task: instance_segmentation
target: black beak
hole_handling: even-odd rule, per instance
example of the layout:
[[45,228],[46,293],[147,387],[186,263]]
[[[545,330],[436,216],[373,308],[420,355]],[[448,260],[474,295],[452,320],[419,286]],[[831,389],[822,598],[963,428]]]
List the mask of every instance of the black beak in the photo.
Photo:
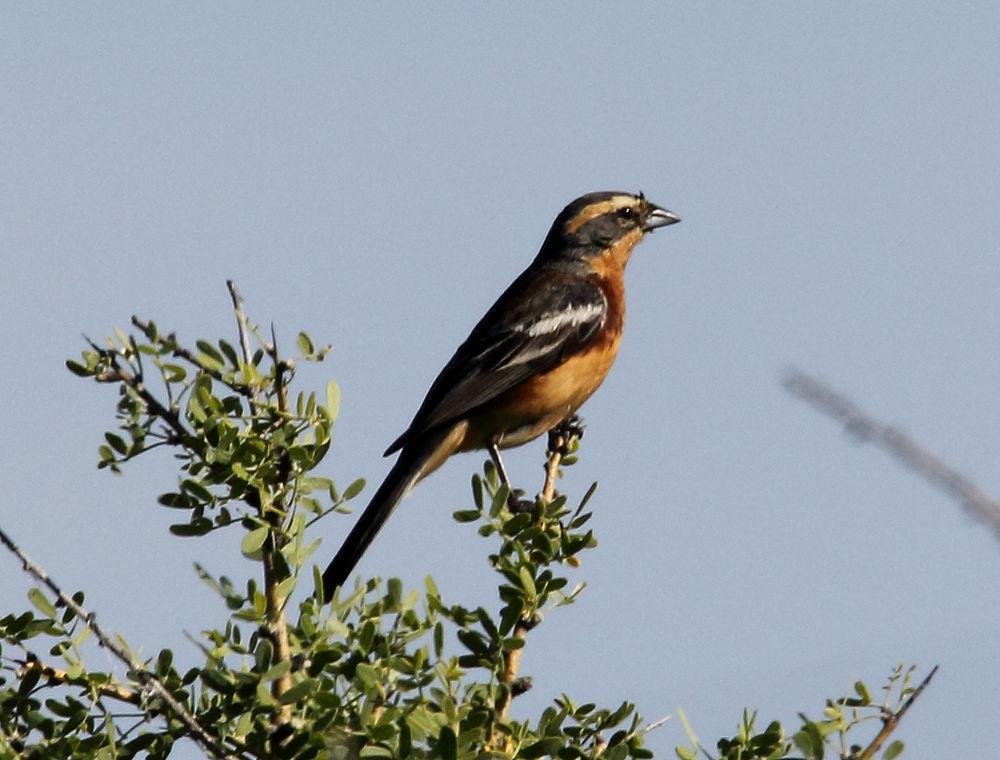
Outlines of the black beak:
[[653,206],[647,215],[643,223],[642,228],[644,232],[649,232],[657,228],[667,226],[681,221],[680,217],[668,210],[659,207]]

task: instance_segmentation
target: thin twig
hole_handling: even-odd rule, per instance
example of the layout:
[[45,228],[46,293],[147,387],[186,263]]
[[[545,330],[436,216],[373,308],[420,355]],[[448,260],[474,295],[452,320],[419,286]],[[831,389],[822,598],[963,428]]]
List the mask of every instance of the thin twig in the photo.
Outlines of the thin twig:
[[131,451],[129,454],[114,460],[113,465],[119,465],[124,464],[141,455],[153,449],[167,445],[174,445],[176,441],[167,439],[169,440],[162,440],[139,449]]
[[[163,684],[155,675],[146,669],[117,638],[110,635],[97,623],[95,614],[87,611],[77,603],[57,585],[41,567],[30,559],[0,527],[0,540],[21,562],[24,570],[54,593],[60,602],[94,633],[101,645],[107,649],[128,668],[144,689],[149,689],[161,702],[168,712],[172,713],[187,728],[188,734],[213,756],[230,760],[245,759],[245,755],[235,754],[224,745],[222,740],[208,732],[195,717]],[[237,744],[233,738],[225,740]]]
[[541,494],[544,501],[551,502],[555,495],[555,487],[560,465],[564,454],[564,450],[566,442],[561,432],[550,437],[550,454],[545,466],[545,478],[543,488]]
[[883,724],[882,728],[867,747],[859,754],[854,756],[852,760],[870,760],[881,747],[890,735],[894,731],[905,714],[927,686],[938,670],[939,666],[935,666],[911,694],[897,711],[891,712],[882,719]]
[[847,397],[838,393],[817,378],[793,369],[787,372],[782,385],[794,396],[809,403],[812,407],[842,423],[847,431],[861,441],[870,442],[892,454],[905,466],[956,500],[974,519],[989,525],[1000,539],[1000,503],[959,472],[896,428],[872,417]]
[[242,304],[242,298],[233,280],[227,280],[226,282],[232,301],[236,318],[241,350],[244,361],[248,366],[251,364],[251,357],[248,333],[247,323]]
[[146,404],[152,416],[161,418],[182,440],[190,439],[190,434],[183,424],[176,410],[167,408],[146,388],[142,375],[130,372],[120,365],[118,352],[102,348],[92,341],[85,337],[91,347],[103,357],[111,360],[110,367],[94,375],[95,381],[105,383],[121,382],[129,387],[138,394]]
[[[172,356],[183,359],[196,368],[232,390],[248,398],[252,398],[254,392],[252,388],[246,384],[226,379],[220,371],[203,363],[193,352],[186,348],[177,341],[175,334],[171,333],[166,336],[157,335],[152,339],[161,350],[171,351]],[[141,320],[138,316],[132,315],[131,322],[148,336],[152,330],[149,322]]]
[[668,714],[657,720],[646,725],[640,732],[644,735],[660,727],[672,719],[672,715]]

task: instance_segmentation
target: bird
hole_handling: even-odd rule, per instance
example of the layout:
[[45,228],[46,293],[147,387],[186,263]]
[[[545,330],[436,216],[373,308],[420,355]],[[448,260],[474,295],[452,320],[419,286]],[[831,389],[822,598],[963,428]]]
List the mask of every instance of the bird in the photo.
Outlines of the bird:
[[385,450],[385,457],[398,452],[398,458],[323,574],[323,597],[330,601],[336,589],[342,586],[397,505],[412,488],[456,453],[486,448],[506,481],[498,450],[523,445],[568,420],[602,383],[616,358],[622,334],[625,310],[624,271],[633,249],[650,231],[681,221],[676,214],[647,200],[642,193],[606,192],[587,193],[569,203],[556,217],[535,258],[492,305],[437,376],[406,430]]

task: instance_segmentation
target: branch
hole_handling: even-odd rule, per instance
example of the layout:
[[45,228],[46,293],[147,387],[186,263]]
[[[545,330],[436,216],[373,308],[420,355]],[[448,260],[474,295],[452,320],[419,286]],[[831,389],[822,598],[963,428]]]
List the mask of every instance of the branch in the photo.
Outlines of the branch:
[[644,735],[660,727],[672,719],[672,715],[668,714],[655,721],[651,722],[641,729],[641,734]]
[[110,367],[94,375],[95,381],[105,383],[121,382],[134,390],[146,404],[149,411],[152,415],[161,419],[172,429],[182,442],[190,440],[191,434],[184,426],[176,410],[164,406],[146,387],[142,375],[129,372],[120,365],[118,352],[102,348],[92,341],[85,337],[90,346],[100,355],[110,359]]
[[[51,683],[92,687],[89,682],[81,683],[81,678],[70,676],[67,671],[44,664],[29,652],[26,659],[18,661],[19,667],[15,674],[18,679],[31,671],[37,671]],[[97,686],[97,693],[103,696],[142,707],[142,696],[140,692],[118,683],[110,683]]]
[[[262,519],[266,522],[270,529],[262,551],[266,612],[269,633],[273,643],[278,663],[290,662],[291,656],[287,619],[279,588],[286,575],[283,571],[279,557],[278,535],[285,510],[280,502],[273,504],[261,497],[258,507]],[[243,307],[243,300],[234,280],[227,280],[226,284],[231,297],[235,314],[243,360],[250,367],[251,359],[247,322]],[[279,358],[274,331],[272,326],[272,343],[266,348],[274,366],[278,407],[283,421],[288,409],[287,394],[283,375],[289,367]],[[280,697],[292,687],[291,668],[273,681],[272,694],[280,705]],[[292,705],[279,706],[276,721],[276,732],[286,730],[292,718]],[[280,463],[282,487],[286,483],[290,469],[287,452]],[[259,410],[256,393],[249,398],[252,412],[255,418]],[[282,736],[276,736],[276,741],[280,742]]]
[[906,467],[913,471],[957,501],[973,518],[991,527],[1000,540],[1000,503],[982,490],[973,482],[899,430],[872,417],[846,397],[833,390],[818,379],[793,369],[787,372],[782,384],[793,395],[806,402],[819,411],[842,423],[847,432],[864,442],[870,442],[892,454]]
[[936,665],[896,712],[891,712],[882,719],[883,724],[882,728],[867,747],[859,755],[853,756],[852,760],[870,760],[881,747],[889,736],[896,728],[905,714],[927,686],[938,670]]
[[[573,437],[580,435],[579,421],[575,417],[549,432],[548,439],[548,457],[545,467],[545,478],[541,494],[542,500],[547,503],[555,498],[555,487],[561,462],[569,453],[568,447]],[[526,691],[529,686],[518,679],[523,646],[509,651],[505,656],[501,682],[506,687],[505,696],[496,704],[495,711],[497,719],[501,722],[506,721],[513,698]],[[521,618],[514,627],[511,637],[525,640],[527,634],[538,622],[533,618]]]
[[251,364],[251,357],[246,318],[242,306],[243,301],[234,280],[227,280],[226,282],[232,301],[236,318],[241,350],[244,361],[248,366]]
[[[222,740],[208,732],[195,717],[163,684],[155,675],[147,670],[118,639],[108,634],[97,624],[95,614],[87,611],[78,604],[57,585],[40,566],[33,562],[1,528],[0,540],[21,562],[24,570],[54,593],[60,602],[94,633],[101,645],[108,650],[131,671],[137,680],[160,700],[165,708],[187,728],[187,733],[212,756],[229,760],[245,760],[246,756],[242,754],[234,754],[224,745]],[[236,744],[235,740],[230,737],[227,741]]]

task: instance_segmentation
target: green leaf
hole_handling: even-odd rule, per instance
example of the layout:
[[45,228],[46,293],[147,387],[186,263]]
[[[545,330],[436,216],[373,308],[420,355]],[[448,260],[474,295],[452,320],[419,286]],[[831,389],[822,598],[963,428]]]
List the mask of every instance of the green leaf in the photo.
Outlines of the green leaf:
[[530,525],[534,522],[534,517],[529,513],[522,512],[513,516],[502,525],[501,532],[506,536],[513,537]]
[[[71,644],[74,648],[79,648],[92,634],[92,629],[88,626],[82,626],[77,634],[73,638]],[[72,614],[68,609],[67,613]],[[64,616],[64,625],[65,623],[65,614]]]
[[432,714],[428,709],[426,705],[421,704],[406,716],[406,722],[408,726],[422,738],[426,736],[433,735],[438,731],[441,726],[439,718],[440,714]]
[[17,690],[19,696],[25,697],[30,694],[41,678],[41,669],[32,668],[27,671],[20,679]]
[[179,383],[184,381],[187,376],[187,372],[184,367],[174,364],[165,363],[161,365],[160,369],[166,382],[171,383]]
[[[125,746],[127,750],[126,756],[133,757],[137,755],[143,750],[147,750],[153,745],[160,740],[159,735],[152,733],[145,733],[137,736],[128,742]],[[106,755],[102,752],[94,756],[95,758],[114,757],[109,753]]]
[[525,591],[530,597],[534,597],[537,593],[535,583],[529,570],[526,567],[522,566],[518,570],[518,576]]
[[196,519],[190,523],[184,523],[174,524],[169,527],[170,532],[174,535],[185,537],[195,537],[204,535],[212,530],[213,525],[210,519],[202,517]]
[[105,432],[105,440],[110,444],[112,448],[120,454],[124,455],[128,453],[129,447],[121,437],[111,432]]
[[290,671],[292,663],[288,659],[275,665],[265,672],[261,677],[261,681],[266,682],[270,682],[278,679]]
[[697,753],[695,749],[681,745],[675,746],[675,752],[680,759],[681,760],[697,760]]
[[398,608],[402,599],[403,586],[402,581],[398,578],[392,577],[387,582],[387,603],[390,610],[394,610]]
[[297,339],[297,345],[304,356],[309,356],[315,353],[314,345],[309,335],[304,332],[299,332]]
[[488,647],[486,642],[480,634],[469,630],[459,629],[456,634],[461,643],[467,647],[473,654],[486,654]]
[[481,514],[479,510],[458,510],[453,513],[453,519],[460,523],[468,523],[478,520]]
[[240,366],[240,361],[233,346],[224,340],[219,340],[219,347],[221,351],[225,356],[230,365],[237,368]]
[[442,624],[439,621],[434,628],[434,647],[436,656],[440,658],[442,654],[444,646],[444,629]]
[[609,748],[603,755],[604,760],[625,760],[628,753],[628,745],[624,743],[621,743]]
[[559,737],[546,737],[524,748],[520,751],[519,756],[528,760],[534,760],[537,758],[556,754],[563,746],[563,739]]
[[54,606],[40,589],[33,587],[27,591],[27,596],[32,605],[44,615],[50,618],[55,618],[57,614],[56,610]]
[[297,582],[297,577],[293,575],[280,582],[277,586],[275,590],[276,595],[280,602],[282,602],[291,594],[295,587]]
[[241,550],[244,555],[251,559],[258,559],[260,555],[260,551],[267,538],[269,531],[268,527],[258,527],[246,534],[241,543]]
[[326,403],[325,408],[328,419],[332,422],[336,420],[339,414],[341,397],[340,387],[336,382],[332,380],[328,382],[326,390]]
[[343,493],[343,500],[351,500],[361,493],[366,484],[366,480],[363,478],[358,478],[347,487]]
[[424,581],[426,590],[428,595],[434,597],[440,598],[440,594],[438,589],[433,579],[430,575],[426,575]]
[[805,753],[808,757],[822,760],[825,752],[825,746],[823,737],[819,729],[815,723],[810,721],[803,724],[802,729],[793,736],[793,740],[796,746]]
[[193,507],[195,503],[187,494],[177,493],[163,493],[157,499],[158,503],[167,507],[182,509],[189,509]]
[[509,503],[510,489],[508,485],[500,485],[495,492],[489,513],[491,517],[497,517],[500,513]]
[[511,651],[523,648],[525,643],[523,639],[517,638],[505,638],[500,641],[502,651]]
[[365,663],[359,663],[356,668],[356,676],[365,688],[374,688],[378,682],[378,671],[371,666]]
[[216,691],[223,694],[229,694],[233,692],[233,685],[219,670],[208,668],[204,668],[200,673],[201,678],[204,683]]
[[359,758],[391,758],[395,756],[392,750],[379,744],[367,744],[362,748],[358,754]]
[[295,684],[281,695],[279,700],[281,704],[286,705],[294,703],[313,693],[316,690],[318,682],[312,678],[304,678],[303,680]]
[[214,503],[215,497],[207,487],[201,482],[191,479],[187,479],[182,482],[181,486],[182,490],[204,503]]
[[85,366],[72,360],[67,360],[65,363],[68,369],[74,374],[81,377],[88,377],[94,374],[93,372]]
[[904,743],[900,740],[894,740],[886,749],[882,756],[882,760],[892,760],[900,755],[904,749]]
[[455,732],[448,726],[443,726],[438,737],[438,748],[443,760],[457,760],[457,738]]
[[163,649],[158,655],[156,661],[156,673],[161,677],[167,674],[172,665],[173,659],[173,655],[171,649]]
[[506,636],[514,627],[521,615],[523,610],[523,601],[520,599],[513,599],[501,611],[499,631],[501,634]]
[[480,623],[487,635],[493,642],[500,638],[498,630],[496,625],[488,613],[484,608],[480,607],[475,611]]
[[206,357],[210,360],[204,363],[207,365],[218,365],[214,368],[220,368],[224,363],[224,359],[221,353],[210,342],[203,340],[196,340],[196,347],[205,355],[200,359],[204,360]]
[[[691,758],[695,757],[697,753],[697,749],[701,744],[694,732],[693,728],[689,722],[685,713],[682,709],[678,707],[677,714],[683,729],[694,747],[691,751]],[[674,751],[680,753],[681,748],[677,747]],[[683,749],[688,750],[685,746]],[[686,760],[688,759],[682,755]]]
[[483,485],[482,478],[477,473],[473,473],[471,484],[474,503],[478,511],[482,511],[483,507]]
[[857,681],[854,685],[855,691],[862,700],[864,705],[867,705],[871,703],[871,695],[865,683],[861,681]]

